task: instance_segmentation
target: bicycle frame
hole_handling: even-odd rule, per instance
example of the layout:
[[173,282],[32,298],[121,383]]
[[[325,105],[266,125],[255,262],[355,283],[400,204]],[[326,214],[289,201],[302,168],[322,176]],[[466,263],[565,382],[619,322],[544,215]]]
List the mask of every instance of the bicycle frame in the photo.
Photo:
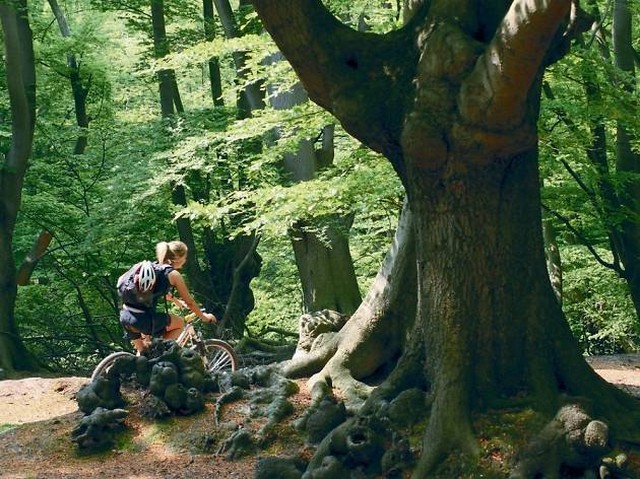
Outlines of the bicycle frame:
[[187,322],[180,334],[176,340],[179,346],[183,347],[187,344],[190,339],[192,340],[194,339],[198,340],[198,333],[195,328],[191,322]]
[[[202,341],[200,335],[193,325],[193,321],[196,319],[196,315],[193,312],[182,317],[184,320],[185,324],[181,331],[179,335],[175,340],[180,347],[185,347],[189,340],[196,341]],[[154,336],[150,335],[142,334],[142,336],[146,341],[150,343],[153,339]]]
[[[175,341],[181,347],[187,347],[193,349],[201,355],[206,370],[210,373],[229,370],[235,371],[239,363],[238,358],[232,346],[224,341],[219,339],[204,339],[199,331],[196,330],[192,322],[196,316],[194,315],[188,315],[184,317],[185,325]],[[126,351],[118,351],[110,354],[99,363],[94,370],[91,376],[92,381],[101,375],[106,373],[116,361],[122,358],[136,355]],[[145,340],[151,341],[152,336],[142,335]]]

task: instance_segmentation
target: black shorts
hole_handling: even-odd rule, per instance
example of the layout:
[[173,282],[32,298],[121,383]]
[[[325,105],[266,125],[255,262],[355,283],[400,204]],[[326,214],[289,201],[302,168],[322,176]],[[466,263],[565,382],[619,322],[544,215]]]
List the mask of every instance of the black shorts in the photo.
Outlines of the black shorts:
[[153,336],[161,336],[166,332],[166,328],[170,322],[170,316],[166,313],[160,313],[153,311],[139,313],[130,311],[126,309],[122,309],[120,313],[120,324],[124,327],[128,339],[132,340],[139,339],[142,334]]

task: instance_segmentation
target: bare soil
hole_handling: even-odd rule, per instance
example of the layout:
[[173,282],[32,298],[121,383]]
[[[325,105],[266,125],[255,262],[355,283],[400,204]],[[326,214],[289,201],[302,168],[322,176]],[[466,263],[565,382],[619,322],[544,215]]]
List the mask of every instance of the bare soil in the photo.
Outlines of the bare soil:
[[[91,454],[81,452],[71,440],[71,433],[83,416],[76,405],[75,394],[89,379],[79,377],[60,378],[32,378],[0,381],[0,479],[77,479],[91,477],[108,479],[113,478],[142,479],[198,479],[206,477],[228,479],[253,477],[258,456],[254,454],[232,460],[228,459],[224,441],[234,431],[245,427],[253,433],[264,425],[265,419],[251,419],[248,403],[241,401],[225,406],[220,414],[216,415],[213,397],[203,412],[187,417],[175,417],[158,421],[139,417],[135,403],[140,397],[139,392],[122,390],[131,407],[125,423],[127,429],[120,442],[110,450]],[[272,445],[261,455],[286,456],[305,450],[291,423],[309,406],[310,398],[305,381],[300,380],[300,391],[289,399],[296,410],[287,422],[274,431]]]
[[[99,454],[82,454],[70,440],[71,432],[83,414],[77,410],[75,394],[89,379],[80,377],[49,378],[34,377],[25,379],[0,381],[0,479],[68,479],[92,477],[141,479],[180,478],[198,479],[203,477],[248,479],[254,476],[254,470],[258,455],[252,455],[229,461],[219,441],[220,433],[242,428],[259,429],[264,423],[250,417],[248,404],[240,402],[226,406],[220,417],[221,421],[216,421],[213,403],[208,403],[205,412],[189,417],[168,419],[160,422],[146,420],[133,413],[125,420],[129,431],[120,445]],[[604,379],[640,398],[640,354],[590,357],[586,359]],[[257,454],[264,456],[291,455],[306,450],[291,423],[309,405],[310,399],[305,380],[299,380],[300,391],[290,399],[296,409],[293,415],[275,434],[271,446]]]

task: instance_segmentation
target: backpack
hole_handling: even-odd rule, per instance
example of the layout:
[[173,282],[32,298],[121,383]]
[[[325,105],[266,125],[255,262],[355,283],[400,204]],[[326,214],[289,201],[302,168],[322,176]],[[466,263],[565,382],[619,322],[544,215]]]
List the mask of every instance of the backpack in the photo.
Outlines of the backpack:
[[140,262],[135,264],[127,271],[119,277],[116,284],[117,292],[123,303],[131,305],[138,305],[150,308],[154,307],[158,298],[165,295],[170,290],[170,284],[168,279],[168,275],[173,269],[172,265],[152,263],[156,273],[156,285],[152,291],[143,293],[138,291],[134,278],[138,272],[143,262]]
[[152,296],[152,292],[140,293],[138,290],[134,280],[135,275],[137,274],[143,262],[140,262],[135,264],[127,271],[119,277],[116,284],[117,292],[123,303],[128,304],[147,304]]

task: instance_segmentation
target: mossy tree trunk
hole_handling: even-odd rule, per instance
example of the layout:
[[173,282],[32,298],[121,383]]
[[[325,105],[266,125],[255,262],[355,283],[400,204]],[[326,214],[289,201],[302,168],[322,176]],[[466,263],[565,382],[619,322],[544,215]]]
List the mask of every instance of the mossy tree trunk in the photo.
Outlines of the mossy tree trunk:
[[[384,35],[360,33],[344,26],[317,0],[253,0],[265,26],[300,77],[311,99],[334,114],[351,134],[389,159],[406,188],[414,226],[417,279],[416,322],[399,367],[412,375],[418,365],[433,402],[422,454],[413,477],[425,477],[443,456],[457,449],[473,454],[477,448],[471,425],[472,412],[502,405],[505,398],[525,398],[552,414],[565,394],[593,399],[597,410],[609,419],[618,437],[638,437],[640,432],[625,416],[627,407],[637,409],[637,404],[598,377],[582,357],[553,292],[545,266],[539,192],[537,126],[541,79],[546,64],[566,52],[572,16],[571,2],[558,0],[472,1],[468,0],[412,2],[412,17],[403,29]],[[395,371],[395,382],[404,371]]]

